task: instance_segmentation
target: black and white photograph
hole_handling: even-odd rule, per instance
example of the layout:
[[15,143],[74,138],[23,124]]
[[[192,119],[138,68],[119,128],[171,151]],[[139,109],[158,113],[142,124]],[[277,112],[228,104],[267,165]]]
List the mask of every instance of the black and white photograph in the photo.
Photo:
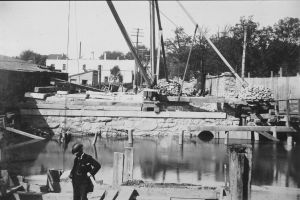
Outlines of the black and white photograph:
[[206,200],[300,200],[300,143],[300,0],[108,0],[76,1],[0,1],[0,200]]

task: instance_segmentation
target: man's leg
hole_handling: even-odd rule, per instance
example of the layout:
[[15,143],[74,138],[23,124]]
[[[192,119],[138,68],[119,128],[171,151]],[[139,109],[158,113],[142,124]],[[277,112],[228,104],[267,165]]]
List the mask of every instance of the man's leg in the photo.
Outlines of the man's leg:
[[73,187],[73,200],[80,200],[80,186],[79,188],[78,184],[72,183]]

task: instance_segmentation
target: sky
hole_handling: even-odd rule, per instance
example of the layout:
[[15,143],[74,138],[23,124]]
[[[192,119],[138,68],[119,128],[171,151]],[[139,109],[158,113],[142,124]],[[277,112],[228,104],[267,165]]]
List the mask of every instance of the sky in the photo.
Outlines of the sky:
[[[87,59],[92,58],[93,52],[96,59],[105,51],[120,51],[126,53],[129,49],[106,2],[105,1],[0,1],[0,55],[13,56],[18,56],[22,51],[30,49],[35,52],[43,55],[68,53],[70,58],[77,58],[79,50],[79,44],[80,40],[82,44],[82,56]],[[215,1],[211,0],[205,1],[187,1],[185,0],[180,2],[200,26],[208,29],[208,34],[212,34],[216,33],[218,29],[222,30],[226,25],[234,25],[239,22],[241,16],[253,16],[254,21],[258,22],[262,26],[272,26],[285,17],[295,17],[300,18],[300,1],[286,0],[282,0],[272,1],[268,0],[236,1]],[[149,1],[112,1],[132,41],[136,41],[136,28],[142,29],[139,41],[149,48],[150,44],[150,26]],[[177,1],[159,1],[159,6],[163,15],[161,16],[164,38],[170,38],[174,37],[174,31],[177,25],[183,27],[186,33],[192,35],[195,28],[193,24],[180,7]],[[68,34],[68,15],[70,12],[69,35],[69,48],[67,48]]]

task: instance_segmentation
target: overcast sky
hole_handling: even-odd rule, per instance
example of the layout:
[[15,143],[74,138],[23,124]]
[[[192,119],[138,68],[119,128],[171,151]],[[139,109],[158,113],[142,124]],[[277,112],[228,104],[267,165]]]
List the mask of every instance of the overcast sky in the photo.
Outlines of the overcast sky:
[[[44,55],[62,53],[67,53],[68,19],[68,13],[69,1],[54,1],[50,2],[44,1],[0,1],[0,54],[10,56],[17,56],[24,50],[29,49]],[[86,58],[90,58],[93,50],[96,58],[106,50],[116,50],[128,53],[129,49],[105,1],[70,1],[70,32],[69,57],[74,58],[78,56],[79,42],[82,41],[82,55]],[[300,18],[300,1],[285,0],[269,1],[265,0],[261,1],[208,1],[180,1],[190,13],[200,26],[207,27],[210,34],[214,34],[218,28],[222,29],[226,25],[233,25],[238,23],[241,16],[246,16],[254,15],[254,21],[259,22],[261,26],[273,25],[280,19],[287,17],[295,17]],[[149,27],[150,22],[148,1],[113,1],[115,7],[129,35],[133,35],[136,28],[141,28],[143,37],[139,38],[142,43],[149,47]],[[175,25],[184,27],[186,33],[193,33],[194,27],[192,23],[182,10],[176,1],[159,1],[159,5],[161,10],[172,22],[162,15],[161,17],[162,21],[164,37],[167,38],[173,37],[173,33]],[[131,40],[135,41],[135,37],[131,36]]]

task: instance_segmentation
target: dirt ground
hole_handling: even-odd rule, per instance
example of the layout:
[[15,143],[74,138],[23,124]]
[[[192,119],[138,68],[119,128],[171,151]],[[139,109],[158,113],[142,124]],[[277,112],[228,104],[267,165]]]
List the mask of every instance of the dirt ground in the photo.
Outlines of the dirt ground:
[[[116,188],[106,184],[101,184],[101,181],[97,183],[94,188],[94,192],[88,194],[88,199],[100,199],[104,191],[106,191],[106,199],[113,195],[118,191],[129,191],[135,189],[138,193],[137,200],[177,200],[186,199],[184,200],[193,199],[218,199],[220,196],[221,188],[224,188],[222,183],[217,183],[213,187],[211,183],[209,185],[173,184],[174,183],[165,184],[145,182],[137,180],[133,181]],[[300,200],[300,188],[295,188],[276,187],[268,186],[258,186],[252,185],[251,198],[253,200]],[[44,200],[72,200],[72,185],[70,179],[67,179],[60,182],[61,189],[61,193],[46,193],[42,195]],[[40,192],[40,186],[45,185],[46,177],[42,176],[27,179],[30,186],[28,191],[36,192]],[[224,200],[229,199],[228,195],[223,198]]]

